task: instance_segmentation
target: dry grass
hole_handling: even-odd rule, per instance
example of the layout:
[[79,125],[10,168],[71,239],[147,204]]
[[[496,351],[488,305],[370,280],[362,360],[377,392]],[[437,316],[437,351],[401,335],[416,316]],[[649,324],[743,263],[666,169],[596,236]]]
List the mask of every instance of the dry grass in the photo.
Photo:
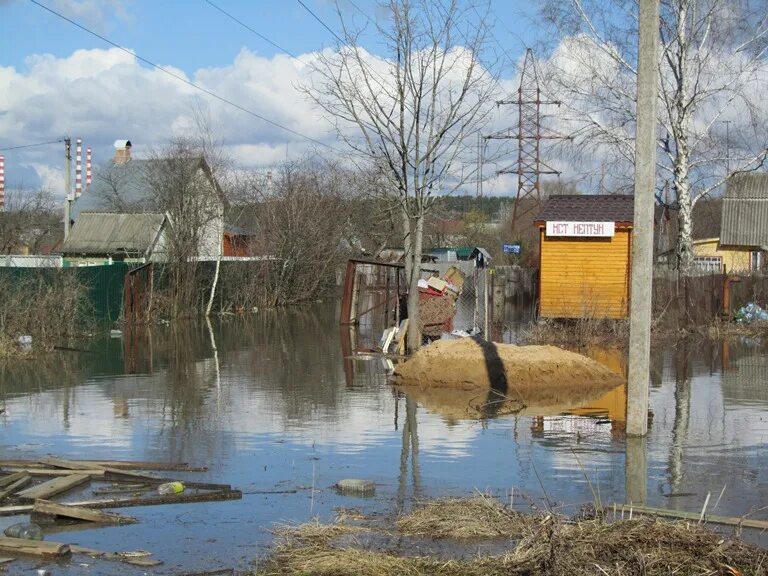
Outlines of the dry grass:
[[[590,576],[596,575],[637,576],[768,576],[768,552],[734,539],[728,538],[693,523],[661,521],[647,518],[609,523],[601,520],[569,522],[557,517],[508,518],[500,521],[507,511],[490,503],[490,497],[472,497],[461,502],[457,499],[437,501],[398,521],[398,527],[407,532],[436,538],[453,537],[494,537],[525,533],[506,553],[445,560],[423,556],[401,556],[387,550],[368,550],[358,546],[333,543],[339,537],[355,533],[360,529],[337,524],[326,526],[314,523],[279,531],[283,539],[268,560],[254,576],[299,574],[317,576],[490,576],[513,575]],[[467,521],[471,525],[466,531],[456,529]],[[475,510],[479,518],[468,517],[469,510]],[[483,517],[492,527],[482,528]],[[459,515],[452,519],[445,516],[453,512]]]
[[24,355],[14,341],[21,335],[32,335],[34,349],[47,349],[60,339],[79,333],[90,328],[92,319],[88,294],[88,287],[74,275],[65,270],[42,270],[28,274],[21,274],[14,270],[6,270],[0,277],[0,359]]
[[359,533],[367,530],[365,527],[350,525],[339,522],[332,524],[321,524],[317,518],[313,521],[295,525],[288,524],[278,526],[272,532],[286,543],[293,545],[298,542],[305,544],[326,544],[331,541],[342,536]]
[[674,574],[683,575],[768,575],[768,559],[765,552],[738,540],[730,539],[700,526],[685,522],[670,522],[646,518],[609,524],[596,520],[560,526],[548,546],[551,551],[548,568],[552,574],[596,574],[594,567],[600,566],[602,574],[642,574],[650,576]]
[[541,521],[537,516],[519,514],[502,505],[497,499],[481,494],[468,498],[449,498],[432,501],[418,508],[408,515],[397,520],[397,529],[403,534],[423,536],[434,538],[455,538],[460,539],[477,538],[518,537]]
[[531,344],[547,344],[564,345],[570,348],[599,344],[610,344],[624,346],[628,340],[629,332],[629,320],[613,320],[587,317],[578,319],[562,320],[545,319],[531,324],[524,335],[525,341]]

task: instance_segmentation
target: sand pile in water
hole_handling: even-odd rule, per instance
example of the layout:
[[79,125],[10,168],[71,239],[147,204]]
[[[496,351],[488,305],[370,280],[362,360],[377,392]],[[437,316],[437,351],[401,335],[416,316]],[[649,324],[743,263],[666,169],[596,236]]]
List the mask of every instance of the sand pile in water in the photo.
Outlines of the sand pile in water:
[[597,387],[606,391],[623,383],[624,379],[612,371],[587,357],[552,346],[521,346],[491,343],[473,338],[439,340],[420,350],[407,361],[398,365],[395,371],[395,384],[403,386],[418,386],[424,388],[447,388],[463,390],[492,389],[525,402],[526,392],[535,390],[539,395],[544,388],[589,388],[593,393]]

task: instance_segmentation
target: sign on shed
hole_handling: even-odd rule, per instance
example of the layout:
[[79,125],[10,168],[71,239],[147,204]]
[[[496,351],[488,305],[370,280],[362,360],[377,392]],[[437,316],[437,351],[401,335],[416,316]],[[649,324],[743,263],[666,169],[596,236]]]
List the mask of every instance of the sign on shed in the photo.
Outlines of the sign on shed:
[[615,233],[615,222],[566,221],[546,221],[546,236],[581,237],[613,237]]

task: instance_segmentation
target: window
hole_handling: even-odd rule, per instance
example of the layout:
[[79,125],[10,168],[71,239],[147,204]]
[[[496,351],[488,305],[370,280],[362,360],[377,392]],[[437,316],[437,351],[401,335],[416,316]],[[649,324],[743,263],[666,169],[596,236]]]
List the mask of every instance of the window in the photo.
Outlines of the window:
[[694,258],[694,267],[701,272],[710,273],[720,273],[722,270],[722,258],[718,256],[703,256]]

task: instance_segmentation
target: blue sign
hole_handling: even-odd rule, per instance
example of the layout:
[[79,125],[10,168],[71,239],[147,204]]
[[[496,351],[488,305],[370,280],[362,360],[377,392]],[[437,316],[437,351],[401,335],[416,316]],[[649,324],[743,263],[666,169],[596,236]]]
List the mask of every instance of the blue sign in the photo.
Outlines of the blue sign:
[[521,252],[521,245],[519,244],[503,244],[503,252],[506,254],[520,254]]

